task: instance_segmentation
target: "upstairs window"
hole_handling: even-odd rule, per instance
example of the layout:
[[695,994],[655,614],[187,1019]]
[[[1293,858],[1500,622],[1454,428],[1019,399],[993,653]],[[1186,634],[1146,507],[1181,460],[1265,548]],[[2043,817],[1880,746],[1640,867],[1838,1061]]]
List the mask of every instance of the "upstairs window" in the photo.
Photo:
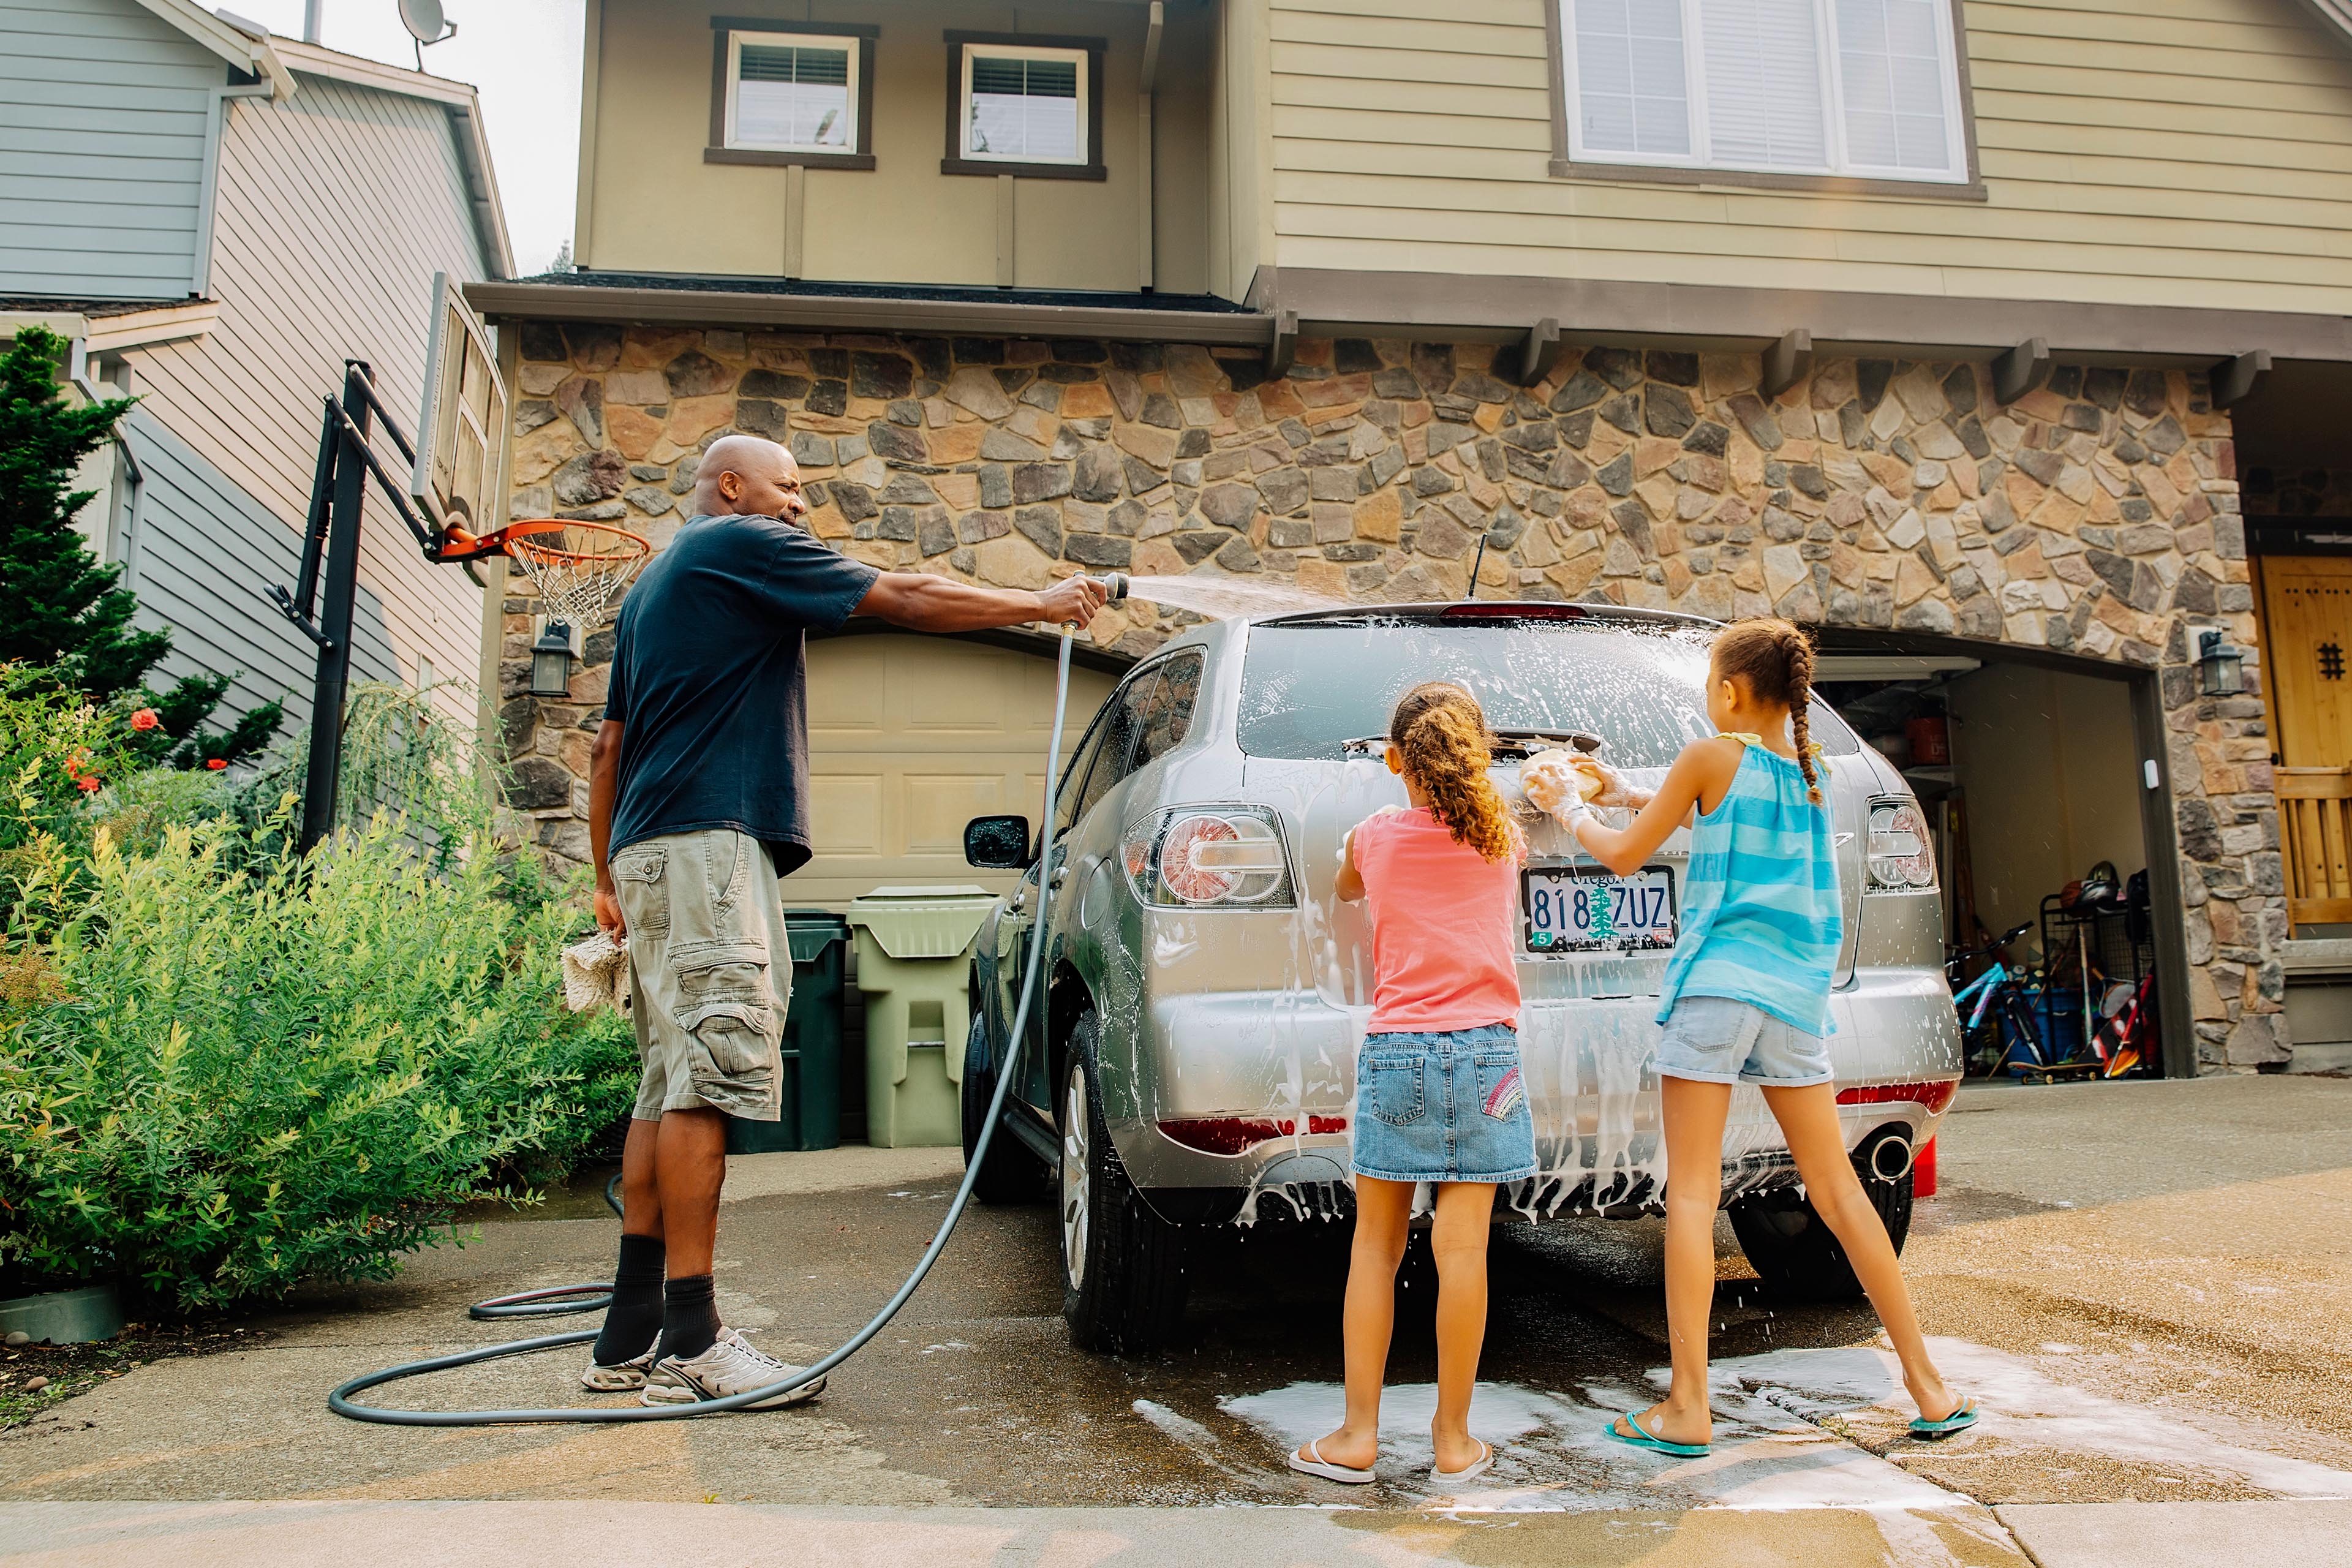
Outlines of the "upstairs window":
[[739,26],[733,18],[717,18],[711,134],[706,162],[804,164],[833,167],[871,167],[870,121],[874,27],[795,23],[789,31]]
[[944,172],[954,174],[1013,174],[1027,177],[1102,178],[1098,95],[1103,49],[1102,40],[950,33],[950,138]]
[[1570,163],[1955,184],[1970,182],[1952,0],[1559,0]]

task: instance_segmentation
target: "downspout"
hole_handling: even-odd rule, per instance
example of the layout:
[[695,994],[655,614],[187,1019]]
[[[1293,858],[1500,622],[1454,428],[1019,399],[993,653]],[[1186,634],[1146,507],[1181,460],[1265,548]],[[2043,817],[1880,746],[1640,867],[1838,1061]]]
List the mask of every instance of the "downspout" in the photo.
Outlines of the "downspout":
[[1150,0],[1143,46],[1138,104],[1139,125],[1139,289],[1145,292],[1154,289],[1156,274],[1155,195],[1156,151],[1154,142],[1154,99],[1164,19],[1163,0]]
[[[135,592],[139,573],[144,489],[144,472],[118,419],[110,437],[123,461],[130,488],[129,515],[121,542],[122,586]],[[89,374],[86,338],[75,337],[69,344],[68,380],[79,395],[92,405],[110,400],[112,395],[100,385]]]

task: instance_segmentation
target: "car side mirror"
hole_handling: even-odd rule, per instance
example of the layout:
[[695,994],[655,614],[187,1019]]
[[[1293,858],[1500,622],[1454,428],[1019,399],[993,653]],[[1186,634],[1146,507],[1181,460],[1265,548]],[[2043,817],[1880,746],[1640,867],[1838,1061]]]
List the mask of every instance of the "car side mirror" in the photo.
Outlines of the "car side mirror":
[[1028,820],[1023,816],[990,816],[972,818],[966,826],[963,837],[964,853],[969,865],[984,869],[1024,869],[1029,863],[1030,830]]

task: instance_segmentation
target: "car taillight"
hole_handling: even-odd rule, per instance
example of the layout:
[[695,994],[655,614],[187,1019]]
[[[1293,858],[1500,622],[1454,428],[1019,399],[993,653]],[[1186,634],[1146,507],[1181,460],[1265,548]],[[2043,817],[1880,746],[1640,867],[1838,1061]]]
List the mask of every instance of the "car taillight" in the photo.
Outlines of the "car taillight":
[[1955,1098],[1958,1085],[1956,1079],[1860,1086],[1841,1089],[1836,1096],[1837,1103],[1843,1105],[1868,1104],[1910,1101],[1919,1103],[1930,1116],[1943,1111]]
[[1287,860],[1280,832],[1271,814],[1255,806],[1178,807],[1129,827],[1121,845],[1121,860],[1138,899],[1146,903],[1164,907],[1287,908],[1293,901]]
[[[1157,1125],[1164,1135],[1187,1147],[1219,1155],[1236,1155],[1258,1144],[1296,1135],[1297,1125],[1296,1119],[1246,1118],[1230,1117],[1161,1121]],[[1344,1132],[1349,1124],[1346,1116],[1308,1115],[1307,1131],[1311,1135]]]
[[1866,891],[1910,891],[1932,888],[1937,882],[1931,838],[1924,815],[1916,802],[1908,800],[1883,800],[1873,803],[1868,820],[1867,862],[1871,884]]

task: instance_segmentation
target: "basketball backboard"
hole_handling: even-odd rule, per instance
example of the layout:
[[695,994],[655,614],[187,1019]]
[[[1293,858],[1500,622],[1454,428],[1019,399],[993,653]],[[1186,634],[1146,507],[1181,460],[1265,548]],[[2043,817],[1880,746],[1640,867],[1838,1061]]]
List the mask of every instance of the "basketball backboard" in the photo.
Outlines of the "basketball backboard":
[[414,497],[440,527],[478,535],[497,527],[509,415],[508,394],[498,373],[495,353],[485,324],[463,300],[456,281],[446,272],[436,273],[425,397],[418,426],[420,442],[409,485]]

